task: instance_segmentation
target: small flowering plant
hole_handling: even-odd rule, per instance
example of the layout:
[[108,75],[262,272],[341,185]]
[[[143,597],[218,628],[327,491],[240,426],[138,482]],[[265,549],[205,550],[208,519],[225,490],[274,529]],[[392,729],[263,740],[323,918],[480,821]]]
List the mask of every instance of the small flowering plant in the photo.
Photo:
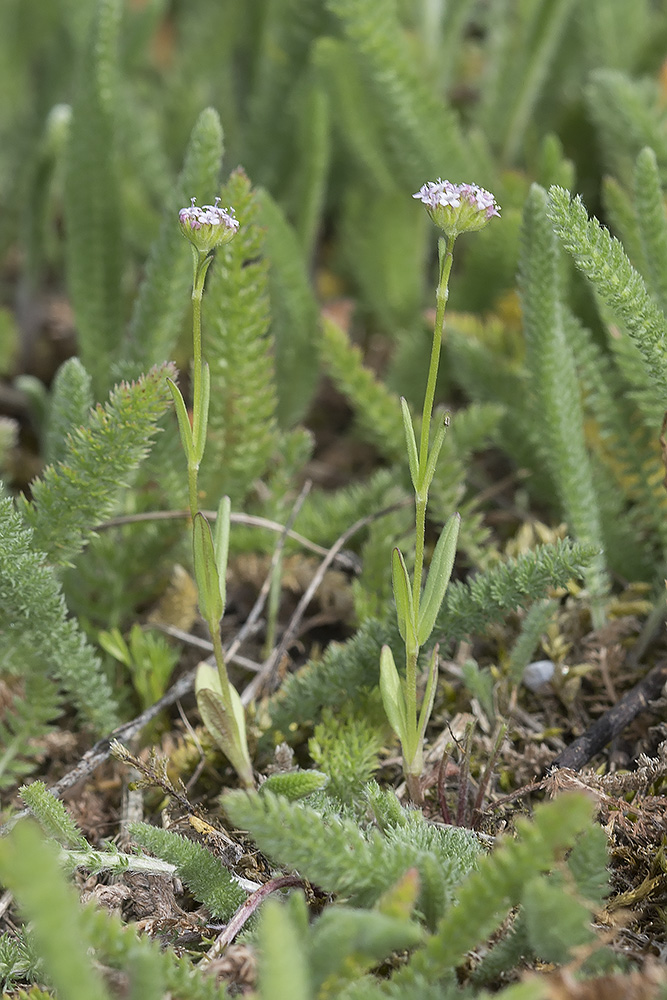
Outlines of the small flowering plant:
[[239,695],[229,681],[220,634],[220,621],[224,613],[226,600],[226,574],[230,518],[229,497],[224,497],[219,504],[214,532],[198,506],[198,471],[205,449],[210,393],[210,370],[202,355],[201,306],[205,278],[216,248],[230,242],[240,228],[233,209],[222,209],[217,197],[214,204],[197,207],[193,197],[190,206],[179,210],[179,221],[182,233],[191,244],[193,257],[193,385],[192,424],[189,419],[185,402],[176,384],[168,379],[177,415],[180,434],[188,465],[189,503],[193,526],[193,556],[200,611],[209,628],[213,645],[216,667],[201,662],[198,668],[195,685],[198,707],[204,723],[235,769],[242,783],[250,789],[255,786],[247,744],[244,712]]
[[413,197],[425,204],[430,216],[446,235],[439,240],[439,277],[436,295],[436,314],[418,449],[412,419],[406,400],[401,398],[402,412],[411,477],[415,493],[415,568],[411,581],[402,553],[395,547],[392,556],[392,578],[399,630],[406,649],[405,681],[400,679],[390,647],[383,647],[380,665],[380,686],[383,703],[388,719],[401,742],[404,772],[410,796],[416,804],[423,801],[420,780],[423,767],[423,740],[435,698],[438,647],[433,649],[421,710],[417,713],[417,671],[419,651],[431,635],[451,577],[461,518],[457,512],[448,519],[435,547],[425,586],[422,592],[426,514],[429,491],[448,424],[448,417],[442,413],[432,422],[433,407],[454,243],[460,233],[481,230],[493,216],[499,216],[500,209],[491,193],[473,184],[458,185],[442,179],[426,183]]
[[220,197],[215,199],[215,204],[197,207],[193,196],[190,206],[179,210],[179,220],[183,234],[190,241],[197,252],[207,254],[217,247],[230,241],[238,231],[239,223],[234,217],[234,210],[219,208]]
[[413,197],[425,204],[432,219],[447,235],[455,237],[464,232],[481,230],[492,217],[500,215],[500,210],[493,195],[485,189],[473,184],[456,185],[446,180],[439,179],[435,182],[426,182]]

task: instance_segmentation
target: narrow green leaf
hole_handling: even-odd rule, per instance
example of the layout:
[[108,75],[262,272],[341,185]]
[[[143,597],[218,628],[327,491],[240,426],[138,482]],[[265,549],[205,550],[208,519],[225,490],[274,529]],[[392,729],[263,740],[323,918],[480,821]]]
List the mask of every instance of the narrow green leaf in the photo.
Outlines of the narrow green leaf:
[[118,628],[114,628],[109,631],[100,631],[98,634],[98,642],[102,649],[117,660],[129,668],[132,663],[130,651],[126,642]]
[[424,739],[425,732],[432,710],[436,691],[438,671],[438,644],[433,649],[430,659],[427,682],[419,717],[417,734],[418,738],[418,744]]
[[380,662],[380,691],[385,712],[393,730],[403,743],[407,737],[407,711],[401,681],[397,671],[391,649],[386,645],[382,647]]
[[216,628],[224,612],[224,606],[221,595],[212,534],[210,526],[202,513],[197,511],[193,523],[193,544],[195,577],[198,590],[200,612],[212,631]]
[[402,554],[398,548],[394,548],[392,554],[392,575],[393,589],[396,606],[399,631],[406,645],[414,644],[415,638],[414,613],[411,589],[407,569]]
[[216,690],[199,684],[200,665],[198,672],[195,690],[198,709],[205,726],[245,784],[251,786],[253,782],[251,765],[247,755],[245,739],[245,726],[240,734],[236,716],[231,716],[227,711],[221,694]]
[[208,416],[210,400],[210,367],[205,361],[202,366],[202,377],[201,406],[197,431],[197,439],[194,443],[194,458],[198,465],[202,460],[206,444],[206,439],[208,423]]
[[196,461],[192,431],[185,404],[180,390],[172,379],[167,378],[167,382],[174,402],[178,422],[181,441],[189,463]]
[[415,490],[418,490],[418,477],[419,463],[413,423],[408,404],[405,398],[401,397],[401,407],[408,455],[411,478]]
[[419,619],[417,633],[417,639],[420,645],[424,644],[433,630],[451,576],[455,555],[461,518],[457,512],[449,518],[439,538],[432,558],[427,580],[419,610]]
[[424,479],[425,479],[424,486],[428,491],[434,476],[438,459],[445,437],[446,431],[449,425],[449,418],[448,414],[442,414],[437,417],[437,423],[436,432],[429,456]]

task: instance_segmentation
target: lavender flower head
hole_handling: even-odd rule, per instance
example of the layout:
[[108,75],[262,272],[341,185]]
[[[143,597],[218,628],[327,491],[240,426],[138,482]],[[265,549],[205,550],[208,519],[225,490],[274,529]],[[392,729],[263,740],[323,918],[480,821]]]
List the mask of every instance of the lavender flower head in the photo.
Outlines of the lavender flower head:
[[239,223],[234,217],[234,208],[224,209],[219,206],[220,198],[215,198],[215,205],[205,205],[200,208],[195,205],[196,198],[192,197],[190,206],[179,211],[179,220],[182,232],[198,251],[202,253],[208,253],[216,247],[229,242],[239,230]]
[[426,205],[429,214],[435,223],[449,236],[455,237],[463,232],[481,230],[492,217],[500,215],[500,209],[493,195],[485,189],[473,184],[456,185],[446,180],[439,179],[435,182],[427,182],[412,196]]

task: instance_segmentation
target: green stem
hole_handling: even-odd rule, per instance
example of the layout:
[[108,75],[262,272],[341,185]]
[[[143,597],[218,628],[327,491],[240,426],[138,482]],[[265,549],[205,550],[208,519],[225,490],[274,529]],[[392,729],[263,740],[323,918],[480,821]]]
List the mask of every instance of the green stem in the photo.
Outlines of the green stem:
[[448,293],[448,282],[452,265],[455,236],[448,236],[446,243],[446,248],[440,259],[439,280],[436,295],[436,312],[428,377],[423,409],[419,455],[418,486],[415,491],[416,522],[415,568],[413,582],[413,604],[416,616],[418,615],[423,569],[426,511],[428,496],[428,485],[425,480],[428,460],[430,430],[435,394]]
[[[419,647],[415,645],[414,649],[406,649],[406,675],[405,690],[406,720],[408,729],[407,736],[407,744],[410,749],[409,754],[414,754],[417,732],[417,706],[416,702],[417,682],[417,666]],[[404,745],[404,754],[406,748]]]
[[220,681],[224,705],[230,719],[234,718],[230,689],[230,685],[224,657],[224,652],[221,639],[219,623],[216,627],[214,623],[208,622],[216,664]]
[[[199,440],[200,423],[203,418],[202,411],[202,389],[203,367],[201,317],[201,307],[205,277],[212,258],[211,256],[202,256],[193,246],[194,273],[193,278],[192,300],[193,320],[193,411],[192,424],[193,438],[195,442]],[[198,509],[198,476],[199,462],[188,462],[189,497],[190,511],[193,518]]]

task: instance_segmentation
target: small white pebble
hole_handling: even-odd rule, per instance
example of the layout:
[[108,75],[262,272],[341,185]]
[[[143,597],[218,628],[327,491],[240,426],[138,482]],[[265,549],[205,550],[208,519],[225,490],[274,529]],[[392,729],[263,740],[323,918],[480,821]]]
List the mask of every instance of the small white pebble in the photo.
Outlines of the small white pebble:
[[555,670],[555,664],[550,660],[539,660],[531,663],[525,668],[522,679],[525,686],[533,691],[537,691],[544,687],[553,677]]

